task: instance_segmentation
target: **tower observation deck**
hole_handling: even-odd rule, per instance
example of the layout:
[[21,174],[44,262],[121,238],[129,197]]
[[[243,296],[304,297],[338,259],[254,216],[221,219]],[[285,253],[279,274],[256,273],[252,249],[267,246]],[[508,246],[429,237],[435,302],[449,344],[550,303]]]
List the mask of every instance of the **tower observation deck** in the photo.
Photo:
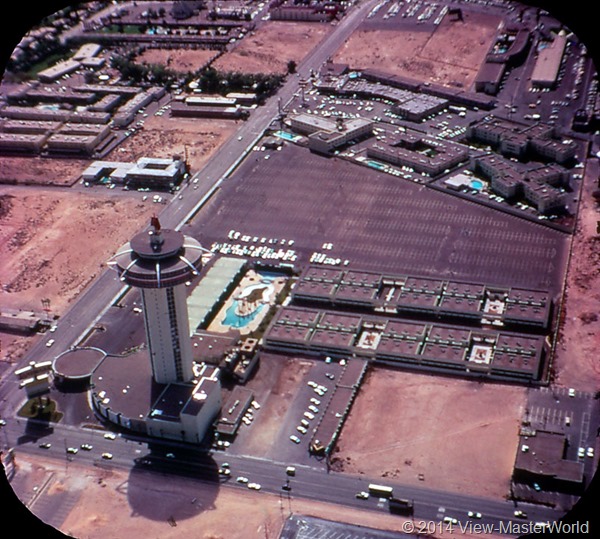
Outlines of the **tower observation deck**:
[[188,382],[193,379],[192,345],[190,337],[185,283],[197,275],[202,263],[201,257],[204,250],[198,241],[177,231],[161,228],[158,218],[153,216],[149,230],[139,233],[117,251],[111,263],[116,269],[122,281],[141,290],[146,334],[154,378],[157,383]]

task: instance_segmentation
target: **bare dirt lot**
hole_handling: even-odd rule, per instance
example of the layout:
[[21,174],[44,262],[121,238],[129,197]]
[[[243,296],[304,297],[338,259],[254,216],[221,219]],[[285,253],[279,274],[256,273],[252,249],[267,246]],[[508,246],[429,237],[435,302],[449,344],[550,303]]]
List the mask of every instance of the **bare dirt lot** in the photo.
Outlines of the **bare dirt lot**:
[[80,177],[88,162],[83,160],[36,157],[15,157],[1,156],[0,161],[0,183],[30,185],[57,185],[66,186],[74,184]]
[[472,85],[479,69],[494,39],[501,17],[464,11],[464,21],[451,21],[447,16],[433,32],[403,29],[367,30],[358,28],[334,56],[334,61],[348,64],[353,68],[373,68],[393,74],[405,76],[420,80],[469,89]]
[[327,24],[274,21],[270,21],[254,33],[249,34],[231,51],[224,54],[211,65],[221,71],[233,72],[237,71],[246,73],[283,74],[287,72],[287,62],[293,60],[298,63],[314,48],[330,29]]
[[599,207],[591,195],[595,181],[598,176],[597,165],[593,164],[586,174],[585,184],[580,197],[581,201],[577,226],[573,240],[572,254],[567,276],[566,297],[560,333],[556,350],[555,363],[556,382],[563,387],[573,387],[581,390],[595,392],[600,388],[600,364],[597,359],[597,352],[600,342],[599,320],[600,316],[600,237],[596,232],[597,223],[600,219]]
[[518,443],[519,422],[526,399],[526,389],[396,371],[380,368],[371,372],[362,386],[343,430],[333,461],[335,469],[353,473],[363,473],[372,476],[391,477],[408,484],[420,484],[419,473],[424,475],[424,485],[430,488],[496,498],[507,497]]
[[149,48],[136,57],[136,62],[143,64],[161,64],[172,70],[179,72],[194,72],[202,68],[208,64],[218,55],[218,51],[199,49],[157,49]]
[[155,210],[149,203],[145,204],[136,199],[117,196],[111,197],[41,188],[34,190],[16,187],[3,187],[0,192],[0,277],[2,287],[0,298],[3,308],[41,311],[41,298],[49,298],[51,314],[62,314],[68,305],[89,282],[102,270],[101,266],[113,255],[116,249],[146,223]]
[[[35,515],[38,508],[48,507],[50,497],[57,501],[62,494],[66,503],[72,507],[61,524],[54,525],[63,532],[78,539],[101,539],[113,537],[174,539],[184,537],[193,537],[197,539],[260,539],[277,537],[290,513],[301,514],[385,530],[400,531],[404,518],[296,498],[283,499],[275,495],[246,491],[242,489],[218,488],[214,484],[200,483],[174,476],[161,476],[158,490],[157,475],[142,472],[126,473],[110,466],[87,468],[71,462],[67,468],[64,463],[21,456],[13,485],[18,496],[24,502],[30,502],[40,486],[46,485],[31,509]],[[460,534],[457,530],[456,536],[486,538],[490,535]]]
[[170,158],[176,155],[183,157],[187,150],[187,157],[192,173],[201,168],[209,158],[229,137],[238,127],[238,120],[231,120],[188,118],[171,118],[167,115],[163,116],[154,115],[145,119],[144,128],[136,133],[112,151],[108,159],[118,161],[135,161],[142,156],[151,156],[157,158]]

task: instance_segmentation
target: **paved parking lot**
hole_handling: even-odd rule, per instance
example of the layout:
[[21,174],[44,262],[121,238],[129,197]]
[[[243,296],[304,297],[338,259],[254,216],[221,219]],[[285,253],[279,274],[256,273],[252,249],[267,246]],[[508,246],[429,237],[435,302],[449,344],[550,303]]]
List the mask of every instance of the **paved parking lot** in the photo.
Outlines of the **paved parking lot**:
[[300,515],[294,515],[287,520],[279,537],[281,539],[399,539],[412,537],[409,535],[397,532],[387,532],[371,528],[336,522]]
[[[309,445],[313,431],[322,419],[324,413],[334,392],[335,380],[340,374],[342,369],[338,362],[326,363],[322,361],[315,361],[303,378],[283,420],[272,450],[272,454],[277,455],[281,461],[317,465],[317,461],[309,455]],[[300,442],[296,444],[290,440],[290,436],[296,436]],[[297,430],[297,426],[304,426],[306,430],[305,434]],[[317,392],[315,386],[325,387],[326,391]],[[305,417],[305,413],[311,414]],[[311,411],[310,407],[314,407]]]
[[569,442],[566,454],[567,460],[578,460],[584,462],[586,467],[586,473],[591,473],[596,468],[592,466],[594,459],[586,457],[578,457],[578,447],[596,447],[600,426],[598,418],[598,402],[594,397],[594,393],[579,391],[570,392],[570,388],[558,387],[551,388],[543,387],[536,390],[529,390],[527,409],[524,418],[530,422],[531,426],[537,429],[559,432],[564,432]]
[[455,278],[496,284],[546,289],[558,293],[566,261],[567,235],[521,219],[340,159],[320,157],[303,148],[288,144],[280,151],[253,151],[210,203],[196,218],[192,225],[192,233],[208,248],[213,242],[226,241],[229,230],[234,229],[250,236],[293,239],[298,258],[296,264],[306,264],[313,253],[328,244],[327,256],[356,268]]

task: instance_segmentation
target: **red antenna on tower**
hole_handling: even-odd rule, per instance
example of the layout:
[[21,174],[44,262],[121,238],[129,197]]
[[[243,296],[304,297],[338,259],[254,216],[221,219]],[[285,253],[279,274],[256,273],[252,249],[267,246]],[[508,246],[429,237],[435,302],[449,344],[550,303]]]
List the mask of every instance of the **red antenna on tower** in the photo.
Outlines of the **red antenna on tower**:
[[159,232],[161,227],[158,217],[156,215],[151,218],[151,225],[157,233]]

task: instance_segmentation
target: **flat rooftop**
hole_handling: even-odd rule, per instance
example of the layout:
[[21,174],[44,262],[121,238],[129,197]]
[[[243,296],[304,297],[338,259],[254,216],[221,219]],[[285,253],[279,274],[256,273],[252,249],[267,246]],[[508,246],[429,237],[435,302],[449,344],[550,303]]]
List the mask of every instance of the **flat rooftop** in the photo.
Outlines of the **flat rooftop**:
[[400,314],[419,311],[423,315],[463,317],[474,320],[492,319],[522,327],[531,326],[545,328],[550,325],[552,298],[548,291],[513,287],[501,287],[491,284],[419,277],[402,274],[321,268],[310,266],[304,270],[292,292],[293,301],[317,303],[340,306],[360,306],[375,311]]
[[273,319],[264,339],[266,349],[293,352],[302,351],[309,354],[364,357],[405,366],[417,366],[428,369],[454,370],[463,373],[475,373],[487,376],[529,381],[539,379],[545,352],[545,337],[538,335],[529,335],[493,328],[470,328],[436,322],[418,322],[408,319],[397,320],[379,316],[345,313],[341,314],[319,309],[291,306],[286,306],[279,310]]

